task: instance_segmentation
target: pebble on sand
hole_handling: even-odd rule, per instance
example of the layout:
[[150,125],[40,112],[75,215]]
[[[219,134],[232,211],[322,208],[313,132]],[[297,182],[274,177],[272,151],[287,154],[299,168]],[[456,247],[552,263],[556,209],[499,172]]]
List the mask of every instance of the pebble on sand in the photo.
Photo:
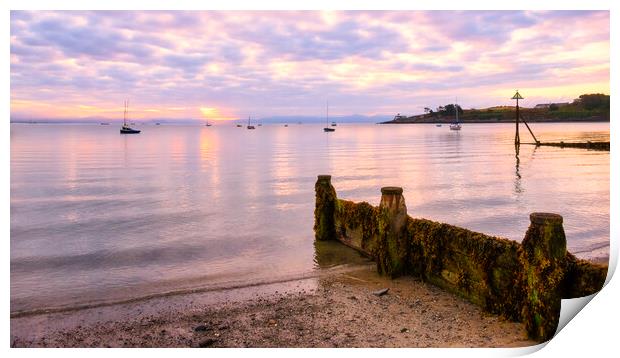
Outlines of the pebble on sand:
[[385,288],[377,291],[371,292],[374,294],[372,295],[381,296],[387,294],[389,290],[389,288]]

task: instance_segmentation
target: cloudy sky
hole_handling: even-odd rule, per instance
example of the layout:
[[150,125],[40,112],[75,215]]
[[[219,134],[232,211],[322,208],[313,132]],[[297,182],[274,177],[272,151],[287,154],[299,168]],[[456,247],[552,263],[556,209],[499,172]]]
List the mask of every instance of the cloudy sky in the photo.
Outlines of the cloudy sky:
[[322,116],[328,99],[332,115],[385,115],[422,113],[423,109],[454,102],[455,96],[463,108],[478,108],[510,104],[515,89],[519,89],[527,106],[548,102],[569,101],[583,93],[609,93],[609,11],[559,11],[401,11],[271,12],[209,11],[167,12],[95,11],[35,12],[11,11],[10,47],[11,117],[17,119],[122,118],[123,101],[129,98],[133,117],[141,119],[228,119],[295,115]]

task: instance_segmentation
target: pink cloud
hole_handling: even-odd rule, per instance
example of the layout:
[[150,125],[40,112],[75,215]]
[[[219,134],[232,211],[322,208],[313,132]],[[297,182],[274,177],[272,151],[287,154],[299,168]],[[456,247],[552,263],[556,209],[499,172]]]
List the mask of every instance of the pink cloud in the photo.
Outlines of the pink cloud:
[[[437,11],[259,12],[182,12],[84,11],[38,12],[11,11],[11,96],[13,117],[59,117],[69,115],[80,117],[115,115],[109,109],[118,107],[124,98],[132,97],[138,117],[200,118],[200,108],[210,108],[229,117],[245,117],[246,113],[262,116],[296,114],[315,115],[318,104],[329,97],[340,114],[420,111],[422,107],[439,105],[448,98],[459,96],[467,108],[497,104],[498,93],[509,93],[516,88],[530,88],[539,100],[554,101],[559,96],[579,96],[581,88],[609,92],[609,11],[565,12],[478,11],[456,12]],[[187,108],[179,112],[168,108]]]

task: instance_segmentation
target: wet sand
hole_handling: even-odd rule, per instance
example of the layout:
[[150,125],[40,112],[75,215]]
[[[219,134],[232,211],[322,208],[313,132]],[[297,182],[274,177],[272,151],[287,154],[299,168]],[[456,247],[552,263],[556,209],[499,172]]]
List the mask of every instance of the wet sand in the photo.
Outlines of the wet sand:
[[[538,344],[527,339],[524,326],[484,312],[480,308],[438,288],[411,277],[404,277],[393,280],[377,275],[373,265],[356,265],[327,270],[313,277],[251,287],[157,298],[136,302],[56,313],[25,316],[11,319],[11,347],[518,347]],[[387,294],[379,296],[372,293],[383,288],[390,288]]]

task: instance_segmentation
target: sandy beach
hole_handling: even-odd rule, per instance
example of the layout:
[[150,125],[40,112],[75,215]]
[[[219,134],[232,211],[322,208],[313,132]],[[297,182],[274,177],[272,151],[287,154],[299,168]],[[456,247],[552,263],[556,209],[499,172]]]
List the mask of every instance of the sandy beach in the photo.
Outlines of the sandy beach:
[[[523,325],[487,313],[460,298],[412,277],[403,277],[393,280],[377,275],[373,264],[344,266],[323,271],[315,276],[262,285],[156,298],[142,301],[63,312],[22,316],[11,319],[11,347],[518,347],[538,344],[527,339]],[[386,294],[377,295],[377,290],[390,289]]]

